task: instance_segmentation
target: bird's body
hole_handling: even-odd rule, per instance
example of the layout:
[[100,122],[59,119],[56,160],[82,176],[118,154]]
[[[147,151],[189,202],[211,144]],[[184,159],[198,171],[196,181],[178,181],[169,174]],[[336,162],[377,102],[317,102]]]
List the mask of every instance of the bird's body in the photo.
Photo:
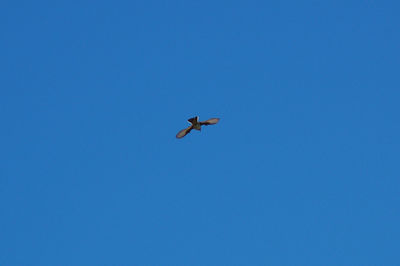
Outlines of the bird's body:
[[201,125],[198,123],[193,125],[193,129],[195,129],[201,131]]
[[188,122],[192,124],[193,129],[195,129],[201,131],[201,125],[199,121],[198,122],[198,117],[199,116],[188,119]]
[[186,135],[193,129],[201,131],[201,126],[204,125],[212,125],[218,123],[219,119],[220,118],[212,118],[205,121],[198,121],[198,116],[188,119],[188,122],[192,124],[187,128],[180,131],[178,133],[176,136],[178,138],[182,138]]

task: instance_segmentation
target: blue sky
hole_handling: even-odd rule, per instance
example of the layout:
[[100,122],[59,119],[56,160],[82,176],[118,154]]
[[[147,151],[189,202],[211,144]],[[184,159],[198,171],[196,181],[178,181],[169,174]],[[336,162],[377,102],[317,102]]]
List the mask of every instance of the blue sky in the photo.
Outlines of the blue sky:
[[[5,1],[0,10],[0,88],[1,145],[0,154],[0,265],[399,265],[400,228],[399,165],[400,36],[399,1],[167,1]],[[191,133],[183,139],[177,140],[174,135],[189,124],[185,121],[196,114],[202,119],[221,117],[220,123]]]

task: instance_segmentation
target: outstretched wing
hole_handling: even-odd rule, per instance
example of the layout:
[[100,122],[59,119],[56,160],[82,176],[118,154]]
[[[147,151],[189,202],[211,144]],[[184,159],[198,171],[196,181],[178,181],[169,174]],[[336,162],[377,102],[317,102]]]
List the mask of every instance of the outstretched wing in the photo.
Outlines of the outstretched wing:
[[209,119],[205,121],[200,122],[200,125],[213,125],[219,122],[220,119],[218,118],[212,118],[210,119]]
[[182,130],[177,133],[176,138],[182,138],[190,132],[193,128],[192,124],[190,127],[189,125],[189,127]]

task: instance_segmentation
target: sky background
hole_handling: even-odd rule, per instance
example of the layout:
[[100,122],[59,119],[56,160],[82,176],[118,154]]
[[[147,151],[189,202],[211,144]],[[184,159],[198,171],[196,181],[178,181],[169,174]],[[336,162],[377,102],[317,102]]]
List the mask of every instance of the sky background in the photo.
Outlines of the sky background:
[[[0,13],[0,265],[336,265],[400,265],[400,140],[400,75],[400,2],[392,0],[280,1],[40,1],[2,1]],[[179,140],[175,138],[177,132],[188,125],[187,119],[197,115],[203,120],[213,117],[221,118],[219,124],[196,131]]]

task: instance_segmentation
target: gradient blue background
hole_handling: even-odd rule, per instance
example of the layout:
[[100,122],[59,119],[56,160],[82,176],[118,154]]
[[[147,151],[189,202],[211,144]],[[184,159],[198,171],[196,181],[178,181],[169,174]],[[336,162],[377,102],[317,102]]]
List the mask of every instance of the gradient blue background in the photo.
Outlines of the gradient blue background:
[[[183,1],[4,1],[0,10],[1,43],[0,88],[0,265],[358,265],[400,265],[400,140],[400,78],[400,36],[399,1]],[[174,135],[189,124],[185,120],[196,115],[202,118],[221,117],[220,123],[177,140]]]

